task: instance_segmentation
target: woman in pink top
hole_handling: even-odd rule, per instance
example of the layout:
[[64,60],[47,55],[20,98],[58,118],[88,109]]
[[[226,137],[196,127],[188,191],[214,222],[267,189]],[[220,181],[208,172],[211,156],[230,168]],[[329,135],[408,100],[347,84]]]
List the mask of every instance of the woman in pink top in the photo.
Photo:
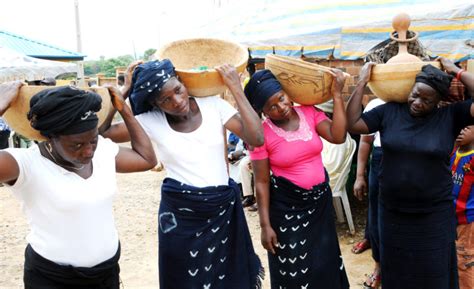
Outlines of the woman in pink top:
[[332,122],[324,113],[311,106],[293,106],[287,95],[282,89],[279,82],[269,70],[263,70],[254,74],[245,89],[245,94],[256,111],[263,114],[266,118],[263,123],[265,141],[263,146],[255,148],[250,154],[254,171],[261,230],[261,243],[268,252],[272,288],[345,289],[349,286],[340,251],[333,216],[332,195],[321,157],[323,145],[320,136],[332,143],[343,143],[346,135],[346,117],[341,92],[344,85],[344,76],[340,70],[331,70],[335,78],[332,87],[334,103],[334,113]]

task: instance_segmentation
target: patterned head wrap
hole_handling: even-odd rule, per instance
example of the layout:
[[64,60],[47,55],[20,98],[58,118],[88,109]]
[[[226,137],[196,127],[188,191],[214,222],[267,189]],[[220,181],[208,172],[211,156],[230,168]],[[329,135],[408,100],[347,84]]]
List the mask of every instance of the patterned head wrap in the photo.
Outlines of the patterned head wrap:
[[159,93],[166,82],[171,78],[176,76],[174,67],[170,60],[166,59],[160,61],[156,60],[139,65],[134,71],[132,79],[133,86],[130,95],[130,101],[133,113],[136,115],[153,110],[153,106],[150,103],[157,92]]
[[426,65],[422,67],[422,71],[417,74],[415,82],[423,83],[431,87],[438,92],[442,100],[446,99],[449,95],[449,90],[451,83],[453,77],[449,75],[445,72],[431,65]]
[[265,69],[257,72],[253,75],[246,86],[244,90],[246,96],[252,106],[257,112],[261,112],[267,100],[273,95],[278,92],[282,90],[282,88],[280,84],[273,74],[269,70]]
[[58,135],[67,135],[76,134],[88,131],[97,127],[98,123],[98,118],[96,114],[100,109],[102,100],[100,96],[94,92],[86,91],[70,86],[64,86],[43,90],[33,96],[30,101],[30,110],[27,116],[32,127],[40,132],[44,136],[48,137]]

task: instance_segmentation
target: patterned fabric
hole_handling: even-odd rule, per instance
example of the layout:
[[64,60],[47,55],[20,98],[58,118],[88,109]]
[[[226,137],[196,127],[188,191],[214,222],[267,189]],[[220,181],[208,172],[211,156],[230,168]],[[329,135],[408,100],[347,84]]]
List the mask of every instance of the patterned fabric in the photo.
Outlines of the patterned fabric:
[[474,222],[474,189],[473,185],[474,181],[474,151],[471,151],[463,153],[459,151],[459,148],[455,148],[451,157],[451,170],[453,177],[453,194],[455,198],[454,202],[456,210],[456,217],[459,224],[466,224]]
[[273,124],[273,122],[268,118],[263,121],[272,129],[275,134],[284,139],[288,142],[296,141],[297,140],[308,141],[312,139],[313,135],[312,131],[311,131],[305,116],[303,112],[301,111],[299,107],[295,107],[295,110],[298,115],[300,120],[298,129],[294,131],[287,131]]
[[0,131],[9,131],[11,130],[5,121],[1,116],[0,118]]
[[462,82],[454,78],[451,82],[451,84],[448,97],[445,101],[445,103],[449,103],[448,104],[465,100],[465,87]]
[[[398,54],[398,42],[394,41],[390,39],[387,39],[369,50],[364,58],[365,62],[369,62],[370,61],[378,63],[386,63],[389,59]],[[418,40],[408,43],[408,47],[407,49],[409,53],[418,57],[424,61],[429,61],[430,58],[426,50]],[[408,30],[407,35],[408,39],[414,37],[414,32]],[[394,37],[399,37],[396,33]]]
[[264,272],[260,261],[254,250],[240,200],[240,193],[237,184],[229,179],[229,186],[213,186],[201,188],[193,187],[167,178],[163,181],[162,190],[162,196],[159,212],[159,258],[160,288],[187,289],[242,289],[261,288],[261,282]]
[[167,81],[176,75],[174,67],[170,60],[165,59],[161,61],[156,60],[139,65],[135,70],[133,74],[132,81],[133,85],[130,94],[130,101],[133,113],[136,115],[153,110],[153,106],[149,103],[155,95],[155,90],[160,91]]
[[328,177],[326,173],[326,181],[308,190],[299,187],[281,177],[272,177],[271,182],[270,217],[271,225],[277,235],[278,245],[275,255],[268,253],[271,283],[271,287],[277,289],[336,289],[349,288],[349,285],[340,250],[334,220],[334,210],[332,204],[332,194],[328,182]]

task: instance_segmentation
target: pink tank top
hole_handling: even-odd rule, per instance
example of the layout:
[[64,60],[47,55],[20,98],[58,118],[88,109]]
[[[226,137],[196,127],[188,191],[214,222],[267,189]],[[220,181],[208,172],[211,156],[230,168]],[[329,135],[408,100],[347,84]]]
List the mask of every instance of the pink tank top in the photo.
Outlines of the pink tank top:
[[286,131],[273,124],[270,119],[266,119],[263,123],[265,141],[263,145],[250,152],[250,156],[252,160],[260,160],[268,158],[271,170],[274,175],[284,177],[300,187],[308,189],[324,181],[325,180],[324,167],[322,162],[321,153],[323,146],[321,139],[316,130],[316,126],[322,121],[327,119],[326,115],[312,106],[294,106],[300,120],[299,127],[296,131]]

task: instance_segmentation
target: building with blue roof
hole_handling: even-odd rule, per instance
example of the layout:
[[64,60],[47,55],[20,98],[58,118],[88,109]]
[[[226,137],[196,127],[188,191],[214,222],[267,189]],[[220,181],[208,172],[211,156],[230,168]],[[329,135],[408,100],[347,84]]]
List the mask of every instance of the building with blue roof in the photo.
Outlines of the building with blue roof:
[[0,30],[0,46],[8,48],[22,54],[32,57],[41,59],[61,61],[83,61],[86,55],[71,51],[58,47],[50,45],[46,43],[34,40],[26,37],[2,30]]

